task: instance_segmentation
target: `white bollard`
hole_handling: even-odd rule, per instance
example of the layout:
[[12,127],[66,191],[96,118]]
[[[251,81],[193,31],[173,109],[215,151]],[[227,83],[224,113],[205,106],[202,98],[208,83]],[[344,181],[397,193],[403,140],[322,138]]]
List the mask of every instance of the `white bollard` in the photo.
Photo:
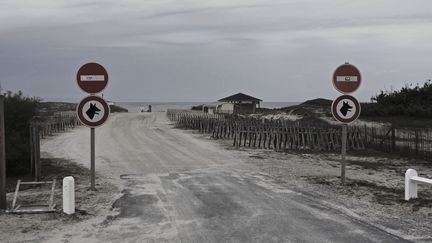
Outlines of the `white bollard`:
[[69,177],[65,177],[63,180],[63,212],[69,215],[74,214],[75,212],[75,193],[74,178],[70,176]]
[[417,177],[417,171],[413,169],[408,169],[405,174],[405,200],[408,200],[412,198],[417,198],[417,182],[410,180],[414,177]]

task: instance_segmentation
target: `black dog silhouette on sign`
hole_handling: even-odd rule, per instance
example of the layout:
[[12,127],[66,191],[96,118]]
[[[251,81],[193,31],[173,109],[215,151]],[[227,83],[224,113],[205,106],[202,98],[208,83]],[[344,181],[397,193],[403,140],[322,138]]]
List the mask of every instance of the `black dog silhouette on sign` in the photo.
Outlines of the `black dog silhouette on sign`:
[[100,110],[101,111],[98,107],[97,109],[96,103],[94,104],[90,103],[90,108],[86,111],[86,115],[87,114],[89,118],[93,120],[93,119],[95,115],[99,115]]
[[350,113],[353,107],[348,104],[350,103],[346,102],[343,102],[343,105],[341,109],[340,108],[340,112],[344,115],[342,116],[346,116],[349,111]]

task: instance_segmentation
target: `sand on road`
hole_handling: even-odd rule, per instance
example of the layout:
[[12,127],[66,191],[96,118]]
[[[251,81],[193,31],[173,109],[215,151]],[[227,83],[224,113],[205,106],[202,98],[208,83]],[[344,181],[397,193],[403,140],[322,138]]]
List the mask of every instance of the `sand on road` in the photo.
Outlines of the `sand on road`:
[[[89,226],[85,233],[72,227],[67,234],[52,236],[56,240],[61,239],[71,242],[398,242],[403,240],[324,203],[319,200],[296,189],[279,184],[263,175],[234,151],[229,151],[209,140],[200,139],[200,135],[191,132],[173,128],[163,113],[130,113],[128,114],[113,114],[107,124],[96,129],[96,167],[99,182],[102,178],[116,185],[120,191],[114,197],[113,207],[115,214]],[[45,156],[67,159],[86,166],[89,162],[89,128],[82,127],[43,142],[42,147]]]

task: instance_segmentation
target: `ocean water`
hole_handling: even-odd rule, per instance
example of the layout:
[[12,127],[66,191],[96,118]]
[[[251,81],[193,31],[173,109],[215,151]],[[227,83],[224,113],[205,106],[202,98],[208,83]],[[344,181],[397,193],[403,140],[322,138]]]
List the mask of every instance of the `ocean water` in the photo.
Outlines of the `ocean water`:
[[[140,112],[142,108],[146,111],[151,104],[153,112],[164,112],[168,109],[192,109],[190,107],[204,104],[208,104],[208,102],[152,102],[116,102],[116,104],[129,110],[129,112]],[[300,102],[261,102],[261,108],[270,108],[268,109],[280,108],[300,104]]]

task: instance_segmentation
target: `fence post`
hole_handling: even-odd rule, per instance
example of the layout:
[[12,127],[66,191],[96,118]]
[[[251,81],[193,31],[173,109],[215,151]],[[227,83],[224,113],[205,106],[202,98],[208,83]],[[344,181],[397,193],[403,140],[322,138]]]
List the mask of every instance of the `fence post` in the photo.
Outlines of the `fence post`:
[[34,155],[34,141],[33,130],[33,126],[34,125],[30,124],[29,129],[29,137],[30,155],[30,169],[31,175],[35,176],[35,172]]
[[419,136],[417,128],[415,131],[415,153],[416,157],[418,156],[419,148]]
[[417,198],[417,183],[410,180],[414,177],[418,175],[417,174],[416,170],[412,169],[408,169],[405,174],[405,200],[409,200],[411,198]]
[[74,178],[70,176],[63,178],[63,212],[69,215],[75,213],[75,187]]
[[364,145],[368,144],[367,143],[367,126],[365,123],[364,128]]
[[5,142],[4,113],[4,96],[0,94],[0,209],[6,209],[7,205],[6,192],[6,167],[5,148]]
[[395,127],[392,127],[391,137],[392,141],[391,147],[391,151],[394,152],[396,151],[396,140],[395,131]]
[[34,132],[35,138],[34,142],[35,142],[34,146],[35,152],[35,180],[38,181],[41,179],[41,172],[40,153],[40,133],[39,126],[36,126]]

